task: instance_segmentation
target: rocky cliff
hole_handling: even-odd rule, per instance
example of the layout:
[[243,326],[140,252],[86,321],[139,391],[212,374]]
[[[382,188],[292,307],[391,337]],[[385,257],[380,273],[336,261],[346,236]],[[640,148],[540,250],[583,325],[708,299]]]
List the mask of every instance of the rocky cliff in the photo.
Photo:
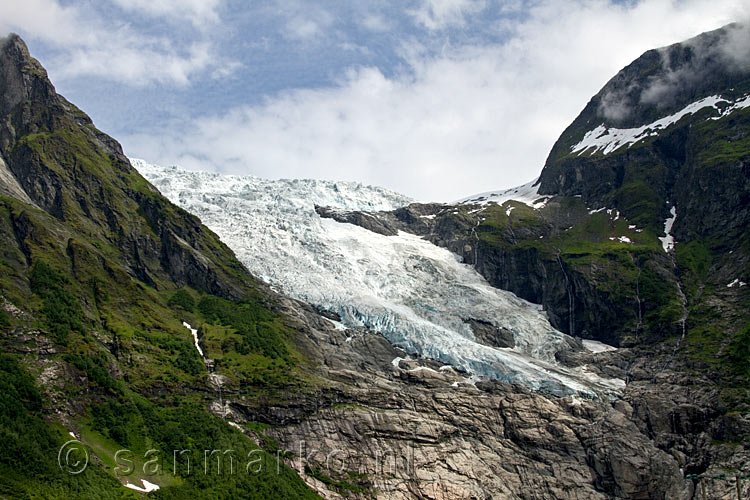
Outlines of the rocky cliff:
[[709,310],[725,309],[723,327],[737,333],[748,319],[741,310],[747,303],[747,289],[739,284],[749,281],[748,235],[750,198],[748,155],[750,81],[747,26],[733,25],[666,48],[649,51],[615,76],[591,101],[556,142],[538,181],[527,189],[525,204],[509,190],[494,204],[485,196],[470,198],[455,206],[415,205],[394,212],[364,215],[320,212],[322,216],[357,224],[381,233],[402,230],[422,235],[462,256],[492,284],[544,305],[554,326],[567,333],[619,345],[661,340],[683,332],[684,323],[703,331],[701,320]]
[[[152,448],[165,452],[178,446],[191,450],[191,460],[200,460],[200,449],[234,449],[248,454],[258,446],[209,412],[205,394],[211,388],[210,361],[202,358],[183,322],[221,321],[242,369],[231,370],[238,380],[264,381],[264,387],[281,387],[298,383],[296,352],[291,342],[293,334],[272,311],[275,295],[257,282],[218,237],[191,215],[166,200],[133,169],[116,141],[95,128],[86,115],[56,93],[45,72],[16,35],[0,40],[0,331],[0,384],[4,395],[0,407],[5,448],[0,454],[0,498],[132,498],[133,492],[123,486],[144,488],[143,479],[163,490],[167,498],[239,498],[261,494],[278,498],[317,497],[289,468],[242,476],[223,474],[196,477],[183,470],[146,474],[141,457],[131,474],[118,474],[115,452],[127,448],[134,458]],[[89,467],[72,475],[67,465],[84,462],[83,449],[88,453]],[[61,445],[74,437],[74,455],[58,455]],[[271,464],[271,454],[260,457]]]
[[[733,25],[668,48],[650,51],[619,73],[590,103],[556,143],[539,180],[532,186],[473,197],[455,205],[416,204],[391,212],[352,213],[318,208],[320,216],[358,225],[383,235],[409,231],[452,250],[473,266],[492,284],[544,305],[553,325],[567,333],[626,347],[587,363],[620,371],[629,382],[622,399],[597,417],[587,419],[588,429],[598,429],[597,422],[633,424],[632,440],[646,435],[648,443],[676,458],[682,486],[668,478],[672,467],[634,441],[619,444],[613,454],[598,458],[581,437],[582,451],[566,450],[566,458],[582,452],[594,473],[595,493],[567,490],[573,497],[600,494],[631,498],[719,498],[722,494],[747,497],[744,479],[748,413],[747,343],[750,270],[748,266],[748,122],[748,28]],[[318,418],[320,425],[349,439],[354,435],[330,414]],[[424,414],[444,425],[440,410],[431,406]],[[608,428],[606,442],[616,442],[623,429]],[[535,492],[512,491],[509,497],[534,498]],[[421,394],[407,404],[420,409],[425,404]],[[548,490],[542,497],[565,497],[565,493]],[[508,430],[499,425],[493,434],[508,437]],[[629,443],[640,448],[626,459]],[[361,424],[372,435],[376,424]],[[445,491],[424,496],[451,497]],[[654,472],[641,475],[636,472],[640,467]],[[658,485],[648,482],[656,474]],[[627,463],[628,471],[615,470]],[[731,472],[716,474],[717,467]]]
[[[722,498],[750,494],[748,481],[747,351],[742,349],[750,333],[740,327],[746,308],[746,286],[686,286],[683,272],[697,273],[711,284],[725,278],[700,246],[679,259],[681,240],[677,231],[677,273],[655,230],[626,219],[624,208],[591,206],[592,200],[557,195],[538,208],[522,203],[411,206],[393,213],[355,214],[319,212],[387,234],[406,229],[450,248],[476,266],[491,282],[546,304],[553,320],[575,334],[630,346],[614,350],[565,352],[564,363],[600,375],[629,381],[619,398],[587,400],[557,397],[501,382],[481,382],[432,359],[413,360],[375,332],[343,329],[308,305],[274,293],[251,276],[222,242],[195,218],[166,200],[128,164],[116,142],[96,129],[82,112],[59,96],[17,36],[1,41],[0,60],[0,233],[0,346],[0,422],[5,446],[0,451],[0,495],[4,498],[133,498],[126,485],[158,484],[152,498],[315,498],[313,490],[327,498]],[[129,476],[118,474],[113,454],[124,447],[140,457],[153,448],[167,453],[162,474],[147,474],[143,459]],[[237,458],[259,453],[261,468],[223,469],[201,474],[205,450],[232,450]],[[57,464],[59,447],[73,436],[90,455],[90,467],[81,474],[70,475]],[[170,468],[175,449],[187,449],[193,465]],[[510,340],[502,332],[484,331],[496,344]],[[681,320],[686,307],[690,313],[682,339]]]

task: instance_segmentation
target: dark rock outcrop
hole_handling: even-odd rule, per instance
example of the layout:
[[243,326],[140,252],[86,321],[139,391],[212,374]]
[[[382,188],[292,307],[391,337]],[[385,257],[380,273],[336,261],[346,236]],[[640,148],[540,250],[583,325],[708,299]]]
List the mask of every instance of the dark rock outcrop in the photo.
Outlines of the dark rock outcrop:
[[[17,35],[11,35],[0,41],[0,192],[41,209],[61,222],[70,222],[86,231],[88,243],[119,248],[126,273],[157,288],[168,282],[178,286],[187,285],[232,299],[240,298],[246,286],[253,285],[243,267],[213,233],[201,225],[199,220],[166,200],[133,169],[118,142],[96,129],[88,116],[55,92],[43,67],[31,57],[25,44]],[[22,243],[29,232],[17,236]]]

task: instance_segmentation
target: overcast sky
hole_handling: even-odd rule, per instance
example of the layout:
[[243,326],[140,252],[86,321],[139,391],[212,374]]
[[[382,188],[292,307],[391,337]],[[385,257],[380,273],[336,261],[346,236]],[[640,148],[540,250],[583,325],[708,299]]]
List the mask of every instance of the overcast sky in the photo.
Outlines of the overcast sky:
[[609,78],[643,52],[749,17],[745,0],[266,0],[0,0],[0,32],[18,32],[48,71],[59,92],[91,115],[97,126],[121,141],[127,155],[160,164],[266,177],[308,177],[356,181],[385,186],[421,200],[449,201],[474,193],[518,185],[538,176],[553,142]]

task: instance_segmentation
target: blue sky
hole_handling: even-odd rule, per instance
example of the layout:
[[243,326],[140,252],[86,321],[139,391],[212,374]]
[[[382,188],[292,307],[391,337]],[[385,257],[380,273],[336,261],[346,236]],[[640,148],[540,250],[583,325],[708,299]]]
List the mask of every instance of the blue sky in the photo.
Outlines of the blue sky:
[[18,32],[47,69],[59,92],[91,115],[98,127],[120,140],[129,156],[161,164],[177,164],[187,168],[274,177],[315,177],[382,185],[422,200],[450,201],[473,193],[521,184],[537,176],[555,139],[591,97],[617,71],[647,49],[672,43],[749,16],[743,0],[411,0],[399,1],[269,0],[262,3],[234,0],[4,0],[0,5],[0,32]]

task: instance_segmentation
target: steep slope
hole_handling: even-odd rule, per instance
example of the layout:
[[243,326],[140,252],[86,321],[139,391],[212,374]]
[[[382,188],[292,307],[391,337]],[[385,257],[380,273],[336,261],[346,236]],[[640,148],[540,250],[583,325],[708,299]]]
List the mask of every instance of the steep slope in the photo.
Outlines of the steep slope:
[[[738,478],[748,462],[746,410],[738,404],[748,374],[737,375],[735,396],[720,394],[713,373],[687,363],[671,341],[610,350],[589,342],[591,350],[558,351],[559,363],[603,377],[629,380],[620,398],[612,402],[555,396],[506,382],[466,380],[466,374],[430,360],[410,358],[378,333],[366,328],[347,329],[335,314],[280,296],[253,279],[212,232],[160,195],[124,161],[116,142],[96,130],[88,118],[57,95],[20,40],[14,37],[2,43],[0,90],[7,114],[2,120],[0,279],[0,372],[3,449],[0,453],[0,495],[4,498],[133,498],[141,495],[122,486],[161,487],[150,498],[313,498],[300,479],[328,498],[511,498],[516,499],[717,498],[750,494],[750,483]],[[350,209],[389,210],[409,200],[377,190],[349,190],[349,185],[334,186],[290,180],[283,192],[261,191],[260,202],[274,201],[291,209],[267,230],[237,218],[233,224],[254,232],[251,241],[277,238],[284,224],[291,234],[303,234],[316,213],[373,228],[382,236],[408,230],[454,249],[492,282],[504,276],[519,286],[535,286],[544,295],[562,285],[560,296],[577,300],[589,288],[596,304],[609,305],[599,287],[619,282],[591,279],[607,263],[628,265],[630,247],[664,261],[665,281],[650,280],[658,289],[677,294],[672,262],[654,231],[630,229],[613,209],[595,212],[578,197],[556,197],[534,207],[507,199],[498,204],[455,206],[411,205],[386,213],[345,212]],[[73,466],[82,454],[57,454],[72,433],[89,453],[90,466],[83,474],[71,475],[57,467],[60,456]],[[416,253],[431,248],[411,272],[430,272],[431,256],[458,273],[456,259],[403,235]],[[484,343],[510,342],[507,333],[481,321],[469,322],[472,333]],[[724,353],[710,352],[714,359],[747,369],[745,344],[730,343]],[[114,452],[124,446],[134,452],[135,469],[131,475],[116,474]],[[221,212],[223,200],[208,193],[184,199],[200,210]],[[142,469],[149,449],[162,451],[161,475]],[[527,254],[528,261],[490,261],[492,251]],[[303,193],[307,202],[296,221],[291,217],[300,200],[285,201],[294,192]],[[253,190],[238,186],[232,202],[242,206]],[[257,247],[242,258],[273,264]],[[723,289],[737,297],[747,289],[738,282]],[[340,204],[338,211],[312,207],[314,197],[321,203]],[[212,449],[237,460],[221,463]],[[634,248],[619,239],[627,234],[637,241]],[[176,474],[172,468],[175,449],[180,450]],[[559,235],[572,224],[577,228],[567,237]],[[553,235],[550,254],[541,252]],[[267,224],[267,214],[251,214]],[[621,268],[605,268],[614,277]]]
[[647,52],[619,73],[590,101],[576,120],[562,134],[550,154],[537,186],[544,195],[580,196],[588,206],[613,208],[638,227],[657,236],[672,262],[672,272],[682,292],[677,297],[683,308],[687,351],[696,359],[720,370],[730,365],[736,374],[743,373],[728,354],[743,341],[741,335],[749,323],[750,290],[743,283],[750,282],[750,100],[750,25],[734,24],[678,44]]
[[[377,220],[380,227],[410,232],[421,236],[460,255],[466,263],[471,264],[493,286],[510,291],[525,299],[542,305],[552,325],[563,333],[616,345],[631,345],[640,341],[658,341],[681,329],[680,287],[672,271],[672,260],[664,251],[657,235],[630,222],[615,209],[589,208],[580,197],[543,196],[536,193],[538,188],[530,184],[519,188],[473,196],[454,205],[411,205],[395,211],[369,214],[369,220]],[[323,216],[358,223],[354,213],[319,211]]]
[[[624,347],[591,364],[617,368],[628,383],[622,398],[631,405],[622,414],[661,449],[674,454],[689,485],[682,492],[651,486],[616,486],[622,475],[597,480],[598,490],[629,498],[719,498],[723,495],[747,496],[745,465],[750,424],[750,359],[747,347],[750,318],[748,203],[750,193],[748,163],[750,157],[747,72],[750,61],[747,27],[733,25],[672,47],[651,51],[623,71],[598,94],[556,144],[539,180],[517,188],[474,195],[452,205],[416,204],[377,213],[318,208],[319,215],[381,234],[413,233],[453,251],[477,269],[489,283],[544,306],[552,325],[564,332]],[[597,474],[616,463],[634,463],[616,453],[606,459],[588,457]],[[626,97],[622,102],[612,98],[620,89]],[[657,474],[654,463],[643,467]]]
[[[750,28],[742,25],[732,25],[671,47],[649,51],[614,77],[591,101],[555,144],[539,179],[520,188],[477,195],[461,200],[456,206],[414,205],[375,217],[379,225],[420,234],[464,257],[492,284],[545,307],[553,326],[566,333],[620,345],[658,342],[684,335],[695,359],[718,368],[726,359],[724,349],[739,342],[738,335],[748,322],[750,259],[750,178],[748,133],[750,126]],[[353,214],[328,214],[340,220],[356,220]]]
[[672,46],[647,52],[619,73],[591,100],[578,117],[563,133],[553,148],[540,178],[540,192],[546,194],[581,195],[589,205],[616,208],[640,226],[661,234],[672,207],[676,207],[678,216],[673,229],[677,241],[711,239],[724,243],[744,238],[748,220],[748,111],[750,97],[750,26],[731,25]]
[[[194,217],[167,201],[132,168],[117,142],[96,129],[87,116],[56,93],[45,72],[15,34],[0,41],[0,320],[3,449],[0,453],[0,495],[4,498],[132,498],[131,487],[161,488],[151,496],[166,498],[257,498],[258,494],[274,498],[316,497],[290,469],[280,466],[278,474],[272,456],[258,449],[250,439],[207,411],[216,378],[224,371],[264,392],[302,383],[295,367],[301,359],[292,345],[293,332],[276,311],[274,295],[261,287],[220,240]],[[156,475],[142,468],[149,448],[171,458],[171,449],[189,450],[186,457],[198,464],[204,449],[232,449],[246,454],[256,450],[266,469],[257,474],[191,474],[185,461],[167,473],[163,460]],[[203,360],[183,322],[223,325],[216,334],[236,346],[233,360],[241,369],[225,364],[209,375],[210,360]],[[81,474],[69,474],[64,467],[85,462],[81,449],[89,452],[90,466]],[[129,449],[134,470],[126,475],[127,463],[114,461],[117,449]],[[73,455],[57,450],[74,436]]]
[[458,262],[454,254],[408,233],[385,235],[320,217],[314,207],[327,204],[330,210],[376,209],[395,208],[408,200],[377,188],[312,180],[272,181],[249,177],[236,177],[156,167],[134,159],[138,170],[168,197],[199,216],[228,243],[251,270],[285,293],[333,314],[347,328],[376,331],[411,355],[437,360],[474,375],[520,384],[558,394],[581,394],[591,396],[617,390],[623,382],[602,380],[580,370],[571,370],[557,364],[561,353],[583,348],[572,339],[554,330],[538,307],[489,285],[471,268]]
[[[635,360],[630,353],[588,342],[595,355],[580,348],[556,351],[555,356],[568,359],[568,366],[551,366],[542,374],[525,369],[513,384],[467,377],[444,362],[462,367],[463,345],[477,345],[473,339],[457,335],[452,345],[445,345],[438,329],[454,312],[480,316],[467,324],[479,342],[489,342],[485,351],[470,353],[468,369],[485,366],[488,357],[506,351],[489,349],[490,342],[515,341],[525,331],[505,332],[480,318],[509,320],[491,316],[523,316],[524,301],[498,302],[504,295],[494,291],[447,252],[427,242],[398,232],[395,222],[386,220],[368,230],[323,219],[319,215],[359,214],[357,221],[368,226],[379,213],[345,211],[358,208],[389,208],[406,200],[376,188],[311,180],[276,181],[161,168],[134,159],[134,165],[170,197],[199,214],[232,244],[248,265],[263,272],[269,282],[313,302],[326,317],[306,319],[311,358],[322,361],[315,373],[323,380],[320,392],[258,399],[248,395],[235,383],[224,384],[222,414],[236,422],[250,421],[263,428],[263,438],[292,453],[294,466],[330,498],[455,498],[495,496],[507,498],[646,498],[650,495],[672,498],[686,497],[692,489],[679,469],[690,461],[670,455],[645,430],[650,425],[661,427],[677,414],[704,437],[710,430],[696,421],[704,406],[685,408],[687,401],[681,391],[649,380],[656,368],[652,360]],[[616,403],[549,396],[561,391],[552,384],[556,376],[582,372],[595,379],[622,378],[630,366],[632,397]],[[696,436],[670,430],[658,433],[659,439],[680,441],[680,449],[697,457]],[[656,401],[644,402],[637,394],[656,386],[663,392]],[[208,333],[202,338],[208,354],[222,350]],[[742,454],[728,454],[721,465],[742,460]],[[418,349],[434,360],[407,358]],[[407,352],[392,344],[400,333]],[[497,370],[513,368],[506,356]],[[417,328],[428,325],[423,338],[414,335]],[[394,303],[409,297],[425,306],[419,308],[412,302]],[[326,203],[336,208],[316,209],[315,203]],[[534,386],[532,375],[541,377],[542,386]],[[674,374],[667,369],[662,376],[671,381]],[[630,402],[642,409],[636,415]],[[438,216],[415,219],[429,222]],[[531,392],[524,385],[543,390]]]

